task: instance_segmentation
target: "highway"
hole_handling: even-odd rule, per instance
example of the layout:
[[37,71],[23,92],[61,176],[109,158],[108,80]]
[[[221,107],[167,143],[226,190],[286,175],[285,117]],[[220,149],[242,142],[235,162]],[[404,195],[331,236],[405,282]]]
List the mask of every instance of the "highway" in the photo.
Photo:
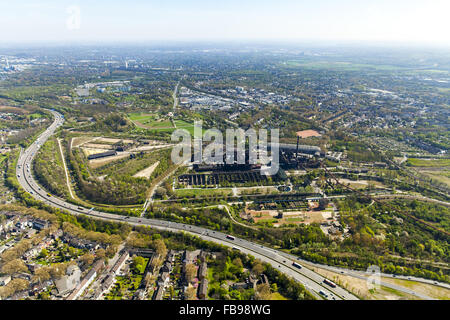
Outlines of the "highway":
[[75,215],[85,215],[109,221],[124,222],[133,225],[149,226],[160,229],[177,232],[182,231],[199,236],[204,239],[232,247],[246,253],[250,254],[263,261],[269,263],[274,267],[283,272],[293,277],[304,285],[311,292],[317,297],[335,300],[342,300],[340,299],[353,300],[358,298],[340,287],[332,288],[323,283],[324,277],[317,274],[306,268],[298,269],[292,266],[293,261],[284,257],[276,250],[235,237],[234,240],[228,239],[226,234],[201,227],[166,221],[136,217],[132,217],[124,216],[102,212],[82,207],[65,201],[50,194],[36,183],[31,172],[31,166],[33,159],[40,147],[64,122],[62,115],[54,111],[51,111],[56,120],[38,137],[36,141],[20,154],[16,168],[18,181],[24,190],[31,194],[34,198],[54,207],[64,210]]
[[[301,263],[302,261],[293,256],[277,250],[236,237],[229,237],[224,233],[197,226],[161,220],[125,216],[102,212],[82,207],[65,201],[50,194],[36,183],[31,173],[31,166],[33,159],[40,147],[64,122],[63,116],[55,111],[51,111],[54,116],[55,120],[46,131],[42,133],[36,141],[20,154],[16,169],[18,181],[24,190],[31,194],[34,198],[54,207],[64,210],[74,215],[85,215],[109,221],[124,222],[133,225],[150,226],[159,229],[176,232],[183,231],[200,237],[206,240],[232,247],[270,264],[280,271],[292,277],[301,283],[312,293],[317,297],[332,300],[357,300],[357,297],[339,286],[333,288],[323,283],[324,277],[304,266],[300,269],[293,266],[293,261]],[[329,269],[333,268],[357,277],[363,276],[361,272],[315,264],[305,261],[320,268]],[[410,293],[425,299],[429,298],[413,292]],[[411,291],[403,288],[403,292]],[[424,279],[419,279],[424,283]]]

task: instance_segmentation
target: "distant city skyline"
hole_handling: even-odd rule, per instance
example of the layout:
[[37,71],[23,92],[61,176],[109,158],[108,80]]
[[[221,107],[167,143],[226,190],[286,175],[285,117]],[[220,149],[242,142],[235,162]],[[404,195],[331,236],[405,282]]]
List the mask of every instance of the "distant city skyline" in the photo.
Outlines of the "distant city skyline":
[[113,42],[178,41],[221,41],[238,40],[319,41],[356,41],[425,44],[450,46],[450,20],[448,16],[450,9],[450,2],[443,0],[400,0],[396,1],[318,0],[314,1],[288,0],[271,1],[267,0],[229,0],[224,2],[201,0],[176,0],[172,1],[152,0],[109,1],[103,0],[86,1],[48,0],[36,1],[24,0],[17,3],[0,0],[0,28],[1,32],[0,43],[26,43],[63,42],[67,43],[94,42],[104,43]]

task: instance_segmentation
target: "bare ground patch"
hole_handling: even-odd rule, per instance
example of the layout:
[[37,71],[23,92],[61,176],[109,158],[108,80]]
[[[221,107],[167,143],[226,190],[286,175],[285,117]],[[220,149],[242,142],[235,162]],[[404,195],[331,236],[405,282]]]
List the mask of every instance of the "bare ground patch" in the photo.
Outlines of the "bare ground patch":
[[156,162],[150,166],[140,171],[134,175],[132,176],[135,177],[139,177],[150,178],[151,175],[156,168],[159,164],[160,162],[158,161]]

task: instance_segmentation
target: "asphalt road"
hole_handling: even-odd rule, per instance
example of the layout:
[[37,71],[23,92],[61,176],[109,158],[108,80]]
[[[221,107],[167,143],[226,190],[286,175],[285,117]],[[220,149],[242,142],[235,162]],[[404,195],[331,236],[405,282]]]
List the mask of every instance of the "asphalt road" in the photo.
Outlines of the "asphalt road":
[[[344,289],[338,286],[333,288],[323,283],[325,278],[309,269],[303,266],[300,270],[292,265],[294,261],[301,263],[302,261],[293,256],[265,246],[253,243],[249,241],[235,237],[231,240],[226,234],[201,227],[167,221],[137,217],[130,217],[97,211],[69,203],[50,194],[36,183],[31,173],[31,163],[36,153],[40,147],[64,122],[62,115],[52,110],[55,120],[49,128],[39,136],[37,140],[20,155],[17,166],[17,177],[21,186],[36,199],[44,202],[54,207],[62,209],[72,214],[77,215],[82,214],[105,220],[113,221],[124,222],[134,225],[150,226],[155,228],[178,232],[181,231],[196,235],[204,239],[232,247],[245,253],[250,254],[270,264],[282,272],[289,275],[300,282],[311,292],[317,297],[336,300],[357,300],[358,298]],[[363,276],[357,271],[343,269],[338,270],[359,277]],[[317,267],[330,269],[334,267],[316,264]],[[408,293],[412,292],[419,297],[420,295],[408,289]],[[419,280],[425,282],[423,278]],[[429,283],[434,283],[430,279]],[[406,292],[404,288],[402,291]]]

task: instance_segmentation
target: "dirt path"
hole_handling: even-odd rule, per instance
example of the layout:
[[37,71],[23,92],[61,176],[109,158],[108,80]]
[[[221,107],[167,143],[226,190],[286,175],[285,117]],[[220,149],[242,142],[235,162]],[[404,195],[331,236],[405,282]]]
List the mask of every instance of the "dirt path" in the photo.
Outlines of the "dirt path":
[[140,171],[134,175],[132,176],[137,178],[139,177],[143,177],[148,179],[159,164],[160,162],[158,161],[156,162],[150,166]]
[[143,210],[141,214],[141,218],[144,215],[149,206],[153,201],[153,197],[156,190],[159,186],[179,168],[179,165],[177,165],[169,172],[163,177],[155,184],[152,186],[149,192],[149,195],[145,203],[144,202]]
[[70,194],[71,198],[74,199],[74,194],[73,196],[72,190],[70,184],[68,172],[64,156],[62,148],[60,141],[60,139],[57,139],[58,144],[64,168],[66,179],[67,186]]

